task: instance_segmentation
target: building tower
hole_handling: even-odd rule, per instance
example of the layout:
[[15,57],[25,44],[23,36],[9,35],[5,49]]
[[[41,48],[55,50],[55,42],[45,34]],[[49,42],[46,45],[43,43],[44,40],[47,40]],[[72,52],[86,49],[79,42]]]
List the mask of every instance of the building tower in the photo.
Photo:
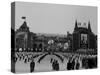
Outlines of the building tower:
[[74,31],[77,31],[78,28],[77,23],[77,19],[75,22],[75,26]]
[[91,32],[93,31],[91,31],[90,20],[88,23],[88,31]]
[[28,47],[27,44],[28,46],[27,42],[28,44],[28,35],[30,31],[29,32],[29,27],[27,26],[26,17],[22,17],[22,19],[25,21],[23,23],[20,27],[20,28],[16,30],[16,47],[19,48],[24,48],[24,49]]

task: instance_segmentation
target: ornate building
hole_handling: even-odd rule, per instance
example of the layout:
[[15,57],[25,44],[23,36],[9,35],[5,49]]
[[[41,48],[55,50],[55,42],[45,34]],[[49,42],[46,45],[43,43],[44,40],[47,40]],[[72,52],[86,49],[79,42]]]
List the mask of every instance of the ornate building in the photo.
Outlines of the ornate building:
[[79,49],[95,49],[96,50],[97,45],[96,47],[97,43],[96,45],[97,41],[96,43],[97,39],[96,41],[96,36],[92,31],[91,29],[90,22],[88,22],[88,28],[87,26],[86,28],[86,23],[84,23],[85,28],[84,26],[83,28],[82,26],[80,27],[78,26],[82,24],[80,22],[80,24],[76,22],[78,21],[75,22],[75,26],[72,36],[73,36],[72,40],[73,39],[72,43],[73,45],[72,44],[73,50],[74,51],[75,51]]
[[27,24],[25,20],[24,22],[20,27],[20,28],[16,30],[15,37],[16,48],[29,49],[33,47],[34,39],[36,35],[35,33],[30,32],[29,27],[28,28]]
[[[53,47],[51,48],[54,49],[56,51],[68,51],[68,50],[72,52],[75,51],[82,49],[87,50],[91,49],[96,50],[97,46],[97,36],[93,33],[91,29],[90,22],[88,22],[88,27],[86,27],[86,24],[85,22],[84,25],[85,27],[84,27],[80,25],[82,23],[78,23],[76,20],[75,25],[75,27],[73,33],[71,34],[68,32],[67,31],[67,35],[61,36],[63,35],[50,35],[49,33],[49,37],[47,34],[38,34],[31,32],[30,31],[28,26],[27,25],[26,21],[24,21],[22,25],[21,25],[19,29],[16,30],[15,35],[15,48],[17,49],[22,48],[22,51],[43,51],[49,49],[49,47]],[[50,43],[51,41],[53,45],[50,45]]]

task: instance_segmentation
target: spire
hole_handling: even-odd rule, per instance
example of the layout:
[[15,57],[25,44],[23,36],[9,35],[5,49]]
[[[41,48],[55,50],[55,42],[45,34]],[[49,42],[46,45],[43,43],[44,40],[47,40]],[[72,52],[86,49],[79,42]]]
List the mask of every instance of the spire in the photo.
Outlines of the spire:
[[21,27],[22,28],[27,28],[27,24],[25,20]]
[[78,26],[77,25],[77,19],[75,22],[75,26],[74,30],[77,30]]
[[27,25],[26,19],[27,18],[23,16],[22,19],[24,19],[24,21],[20,28],[23,30],[25,30],[25,31],[29,29]]
[[91,31],[90,20],[88,23],[88,29],[90,33]]

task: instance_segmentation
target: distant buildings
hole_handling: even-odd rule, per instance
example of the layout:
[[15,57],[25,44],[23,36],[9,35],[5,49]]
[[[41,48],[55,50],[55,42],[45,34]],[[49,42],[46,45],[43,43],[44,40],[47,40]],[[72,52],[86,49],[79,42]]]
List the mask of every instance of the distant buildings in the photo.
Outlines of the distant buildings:
[[[29,27],[28,28],[27,24],[25,20],[24,22],[20,27],[20,28],[15,31],[15,49],[17,50],[18,48],[18,51],[21,47],[21,51],[48,51],[49,47],[55,50],[56,51],[65,51],[69,50],[72,51],[76,51],[82,49],[97,49],[97,35],[94,34],[91,29],[90,22],[88,22],[88,28],[84,27],[79,27],[80,23],[79,24],[76,20],[75,25],[75,27],[73,32],[71,35],[68,31],[67,34],[68,35],[62,36],[57,35],[51,36],[53,35],[49,36],[48,36],[44,34],[39,35],[36,33],[30,32]],[[54,42],[51,44],[47,43],[50,42],[51,39]],[[86,23],[83,24],[86,25]]]

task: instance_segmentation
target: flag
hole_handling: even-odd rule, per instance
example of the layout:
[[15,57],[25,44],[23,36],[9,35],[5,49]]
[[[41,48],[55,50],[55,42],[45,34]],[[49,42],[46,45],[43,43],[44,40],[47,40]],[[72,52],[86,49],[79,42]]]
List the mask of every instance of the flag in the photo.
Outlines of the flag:
[[27,18],[23,16],[22,19],[26,19]]

